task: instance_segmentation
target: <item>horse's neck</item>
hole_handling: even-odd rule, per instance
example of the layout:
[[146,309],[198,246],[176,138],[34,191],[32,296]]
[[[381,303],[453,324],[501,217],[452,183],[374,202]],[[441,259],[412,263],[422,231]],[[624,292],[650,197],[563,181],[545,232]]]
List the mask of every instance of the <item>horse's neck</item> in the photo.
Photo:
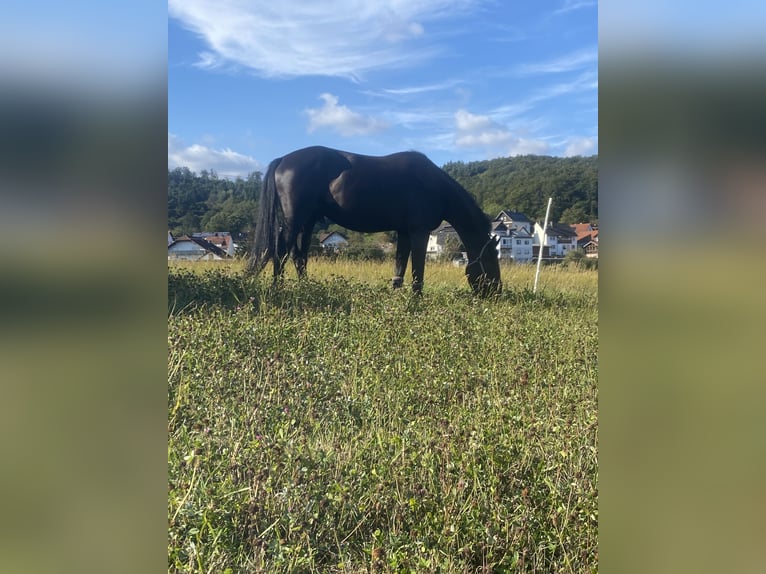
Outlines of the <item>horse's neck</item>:
[[448,187],[447,195],[448,197],[446,219],[456,231],[471,258],[477,258],[481,250],[489,239],[489,224],[486,217],[469,193],[456,182],[452,181],[452,186]]
[[456,231],[471,258],[476,258],[483,247],[489,239],[489,235],[483,230],[486,223],[483,218],[475,217],[470,217],[471,211],[465,210],[458,210],[454,213],[449,215],[446,219]]

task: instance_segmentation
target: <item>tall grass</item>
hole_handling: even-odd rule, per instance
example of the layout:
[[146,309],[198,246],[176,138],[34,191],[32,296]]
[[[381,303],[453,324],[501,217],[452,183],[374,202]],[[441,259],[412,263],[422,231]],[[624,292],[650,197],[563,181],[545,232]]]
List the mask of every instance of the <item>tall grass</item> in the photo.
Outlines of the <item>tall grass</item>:
[[471,296],[462,271],[447,264],[427,264],[425,294],[416,298],[406,290],[391,291],[389,264],[312,262],[305,282],[289,277],[273,287],[268,277],[245,280],[236,266],[173,267],[169,273],[169,422],[168,571],[209,572],[584,572],[597,571],[597,273],[544,267],[539,293],[531,294],[534,266],[503,268],[504,294],[486,301]]

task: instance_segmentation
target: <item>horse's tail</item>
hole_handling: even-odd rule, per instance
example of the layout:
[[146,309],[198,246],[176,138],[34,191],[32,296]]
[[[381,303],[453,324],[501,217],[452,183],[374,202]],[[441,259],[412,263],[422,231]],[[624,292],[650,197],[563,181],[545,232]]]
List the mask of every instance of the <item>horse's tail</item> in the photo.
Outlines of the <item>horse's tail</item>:
[[262,192],[260,197],[250,257],[247,266],[247,273],[256,275],[260,273],[270,258],[274,260],[278,256],[277,252],[282,214],[281,205],[276,187],[275,172],[282,158],[277,158],[271,162],[263,180]]

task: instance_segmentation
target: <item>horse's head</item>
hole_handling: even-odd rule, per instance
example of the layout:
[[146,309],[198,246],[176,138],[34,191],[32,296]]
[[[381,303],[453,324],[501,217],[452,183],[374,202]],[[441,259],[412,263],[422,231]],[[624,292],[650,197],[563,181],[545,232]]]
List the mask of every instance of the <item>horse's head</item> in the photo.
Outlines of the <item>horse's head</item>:
[[465,272],[469,283],[475,294],[485,297],[501,293],[502,289],[502,283],[500,275],[500,270],[496,248],[499,240],[496,236],[488,239],[481,249],[477,257],[473,259],[467,264]]

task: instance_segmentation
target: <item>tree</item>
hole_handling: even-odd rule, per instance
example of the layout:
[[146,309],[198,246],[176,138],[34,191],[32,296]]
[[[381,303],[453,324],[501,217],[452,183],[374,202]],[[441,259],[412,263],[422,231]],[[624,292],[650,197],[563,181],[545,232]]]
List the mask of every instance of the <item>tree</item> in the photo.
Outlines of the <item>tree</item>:
[[571,224],[588,222],[590,219],[583,205],[579,203],[565,209],[561,214],[559,218],[559,222],[564,223],[569,223]]

